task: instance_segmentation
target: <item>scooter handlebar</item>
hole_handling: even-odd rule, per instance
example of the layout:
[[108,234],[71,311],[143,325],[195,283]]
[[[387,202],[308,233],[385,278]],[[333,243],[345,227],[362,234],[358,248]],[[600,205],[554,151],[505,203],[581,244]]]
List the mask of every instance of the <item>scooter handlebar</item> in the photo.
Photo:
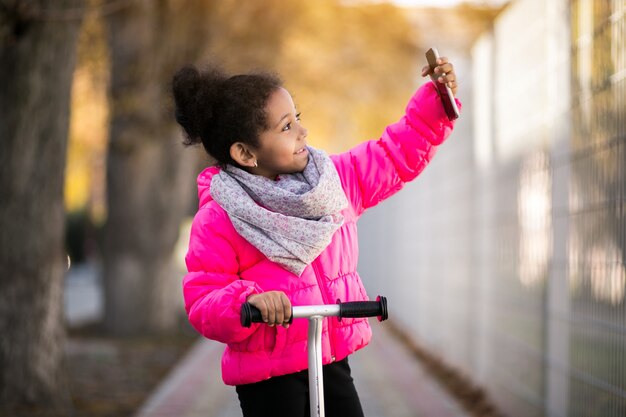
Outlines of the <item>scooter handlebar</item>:
[[[343,303],[338,300],[336,306],[319,306],[295,307],[295,309],[301,309],[307,312],[298,314],[292,307],[292,314],[289,323],[291,323],[294,317],[308,317],[316,315],[331,316],[338,317],[340,321],[343,318],[354,318],[377,317],[380,322],[388,318],[387,301],[386,297],[382,296],[378,296],[376,301],[344,302]],[[262,323],[263,319],[260,310],[251,304],[247,302],[242,305],[240,318],[242,327],[250,327],[252,323]],[[330,308],[328,307],[338,307],[338,310]]]

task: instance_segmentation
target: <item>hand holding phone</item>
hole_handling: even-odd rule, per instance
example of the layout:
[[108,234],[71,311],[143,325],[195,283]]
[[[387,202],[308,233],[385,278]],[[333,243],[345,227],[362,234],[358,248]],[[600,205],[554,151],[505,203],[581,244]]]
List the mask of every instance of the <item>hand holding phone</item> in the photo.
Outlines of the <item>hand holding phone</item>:
[[436,48],[431,48],[426,52],[426,56],[430,69],[430,76],[432,81],[435,85],[442,102],[444,109],[449,120],[456,120],[459,116],[459,111],[457,106],[451,89],[444,83],[438,82],[438,76],[434,71],[438,65],[436,60],[440,57]]

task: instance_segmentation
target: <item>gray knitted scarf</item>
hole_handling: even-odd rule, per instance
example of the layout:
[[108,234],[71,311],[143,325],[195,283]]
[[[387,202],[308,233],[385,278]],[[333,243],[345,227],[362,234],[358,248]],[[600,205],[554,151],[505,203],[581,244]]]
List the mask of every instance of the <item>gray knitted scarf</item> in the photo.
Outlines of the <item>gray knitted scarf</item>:
[[251,174],[241,169],[228,165],[212,178],[210,190],[211,196],[228,214],[236,230],[249,242],[271,260],[281,265],[289,271],[299,276],[302,272],[329,244],[334,233],[343,223],[343,217],[339,212],[348,205],[335,165],[325,152],[308,147],[309,159],[306,168],[300,173],[281,175],[278,180],[272,180],[265,177]]

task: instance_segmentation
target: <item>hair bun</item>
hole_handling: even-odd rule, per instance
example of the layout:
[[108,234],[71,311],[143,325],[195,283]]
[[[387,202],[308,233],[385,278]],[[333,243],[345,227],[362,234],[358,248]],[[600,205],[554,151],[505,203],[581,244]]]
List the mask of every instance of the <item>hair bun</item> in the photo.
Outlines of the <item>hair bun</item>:
[[188,144],[196,143],[200,142],[199,134],[200,136],[199,128],[193,121],[199,119],[196,117],[198,110],[197,101],[200,85],[200,75],[198,71],[195,67],[188,66],[181,69],[173,76],[172,89],[175,102],[175,119],[183,128],[186,134]]
[[184,128],[187,138],[186,144],[202,143],[200,137],[205,126],[203,124],[210,123],[213,117],[213,109],[223,82],[227,79],[227,75],[219,69],[214,67],[201,72],[194,66],[186,66],[179,70],[173,77],[172,89],[175,101],[175,119]]

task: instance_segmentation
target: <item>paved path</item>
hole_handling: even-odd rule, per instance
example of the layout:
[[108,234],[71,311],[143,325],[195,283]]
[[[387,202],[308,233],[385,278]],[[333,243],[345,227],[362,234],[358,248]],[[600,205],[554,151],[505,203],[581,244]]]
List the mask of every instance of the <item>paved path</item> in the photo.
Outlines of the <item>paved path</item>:
[[[405,417],[455,417],[468,416],[452,398],[429,376],[421,365],[385,329],[385,324],[371,320],[374,331],[374,337],[371,345],[349,357],[356,385],[359,392],[366,416]],[[203,339],[198,341],[187,355],[163,382],[138,412],[135,417],[231,417],[242,416],[234,388],[223,385],[220,373],[220,361],[223,345]]]

